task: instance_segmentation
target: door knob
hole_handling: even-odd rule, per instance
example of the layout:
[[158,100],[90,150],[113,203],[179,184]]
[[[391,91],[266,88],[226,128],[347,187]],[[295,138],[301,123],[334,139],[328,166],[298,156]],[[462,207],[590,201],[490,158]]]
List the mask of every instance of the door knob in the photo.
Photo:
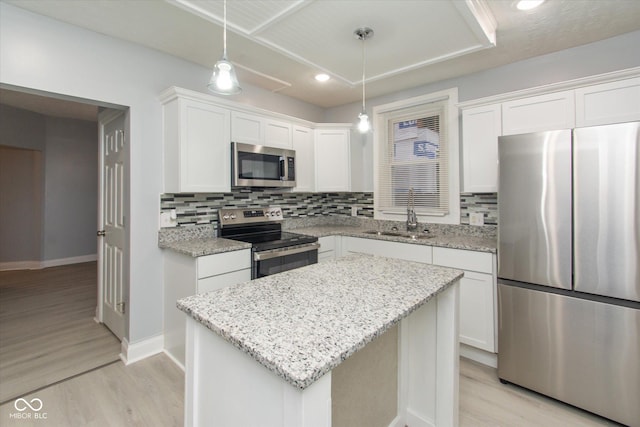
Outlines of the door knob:
[[97,232],[97,236],[105,236],[105,230],[100,230],[98,231]]

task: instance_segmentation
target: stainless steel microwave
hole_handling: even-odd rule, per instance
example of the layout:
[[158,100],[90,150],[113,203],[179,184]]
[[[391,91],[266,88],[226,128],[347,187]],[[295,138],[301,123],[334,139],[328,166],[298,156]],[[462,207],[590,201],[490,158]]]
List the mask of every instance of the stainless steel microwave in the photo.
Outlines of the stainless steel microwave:
[[237,187],[295,187],[296,183],[295,174],[295,151],[286,149],[233,142],[231,143],[232,159],[232,186]]

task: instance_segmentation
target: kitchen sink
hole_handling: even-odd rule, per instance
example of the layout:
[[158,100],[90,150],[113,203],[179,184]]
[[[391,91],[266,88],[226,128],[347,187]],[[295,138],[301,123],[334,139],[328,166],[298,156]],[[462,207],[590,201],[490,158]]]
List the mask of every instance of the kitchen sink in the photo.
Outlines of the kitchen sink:
[[396,237],[401,237],[413,240],[422,240],[432,238],[435,236],[424,234],[418,234],[398,232],[388,231],[380,231],[370,230],[368,231],[364,231],[365,234]]

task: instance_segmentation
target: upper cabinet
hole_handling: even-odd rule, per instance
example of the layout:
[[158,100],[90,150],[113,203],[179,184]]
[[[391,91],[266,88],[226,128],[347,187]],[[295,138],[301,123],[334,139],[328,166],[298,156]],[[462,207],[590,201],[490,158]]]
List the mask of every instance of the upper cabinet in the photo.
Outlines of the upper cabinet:
[[576,89],[575,93],[576,101],[576,127],[582,127],[609,124],[640,120],[640,77]]
[[462,133],[463,179],[462,192],[488,193],[497,191],[497,176],[498,148],[497,144],[498,138],[501,134],[502,123],[501,118],[501,103],[462,110]]
[[316,191],[321,192],[350,191],[350,177],[351,173],[350,160],[350,129],[346,128],[321,128],[315,130],[315,163]]
[[233,111],[231,118],[231,141],[236,142],[290,149],[292,148],[292,125],[289,123],[257,115]]
[[292,131],[293,148],[296,153],[296,187],[292,190],[295,192],[315,192],[315,170],[314,137],[314,132],[312,128],[294,125]]
[[515,99],[481,105],[476,104],[462,110],[462,191],[482,193],[487,192],[497,192],[498,136],[506,135],[609,124],[640,120],[640,76],[593,85],[578,87],[574,89]]
[[557,129],[565,129],[575,127],[575,114],[574,91],[570,90],[525,98],[502,103],[502,135],[509,135]]
[[230,110],[194,99],[174,97],[163,104],[163,127],[164,171],[164,192],[170,193],[189,192],[230,192]]
[[263,145],[264,137],[264,119],[259,116],[233,111],[231,114],[231,141],[249,144]]

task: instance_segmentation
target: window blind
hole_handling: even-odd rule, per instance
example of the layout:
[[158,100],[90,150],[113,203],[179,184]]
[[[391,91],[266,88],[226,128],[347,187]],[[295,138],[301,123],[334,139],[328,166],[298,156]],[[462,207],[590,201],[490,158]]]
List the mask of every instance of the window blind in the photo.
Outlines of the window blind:
[[417,214],[443,216],[449,214],[449,147],[447,133],[447,99],[410,108],[384,113],[384,129],[380,129],[386,137],[380,139],[383,146],[380,150],[379,162],[378,187],[379,194],[377,206],[380,211],[387,213],[406,213],[409,189],[413,188],[415,196],[415,210]]

